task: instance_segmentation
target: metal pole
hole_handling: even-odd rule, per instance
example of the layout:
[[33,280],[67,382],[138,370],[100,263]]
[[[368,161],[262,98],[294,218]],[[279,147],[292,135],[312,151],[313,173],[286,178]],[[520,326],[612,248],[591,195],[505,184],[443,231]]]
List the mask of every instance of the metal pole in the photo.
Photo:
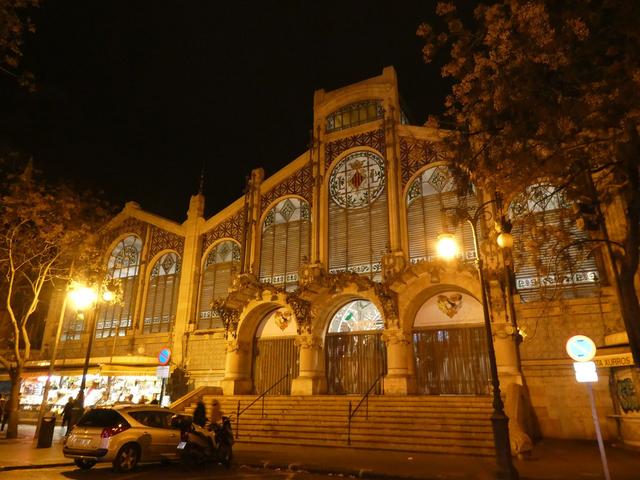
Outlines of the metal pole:
[[54,370],[61,333],[68,300],[68,294],[70,282],[68,282],[66,287],[62,306],[58,321],[54,343],[47,377],[43,391],[43,396],[39,411],[34,438],[38,437],[40,425],[45,411],[48,398],[48,394],[50,389],[50,382]]
[[86,376],[87,376],[91,353],[96,324],[94,316],[95,308],[91,308],[89,316],[85,317],[89,319],[91,324],[90,333],[84,364],[83,369],[82,378],[80,388],[78,395],[78,399],[80,407],[84,408],[84,392],[86,384]]
[[161,384],[161,388],[159,400],[159,405],[162,406],[163,396],[164,396],[165,384],[166,378],[163,377],[162,380]]
[[488,294],[486,287],[483,270],[483,262],[480,256],[476,229],[477,215],[481,210],[479,210],[473,218],[466,218],[471,228],[474,244],[474,249],[481,290],[483,317],[487,340],[488,353],[490,362],[493,399],[493,412],[491,418],[498,471],[498,479],[518,480],[519,474],[512,462],[508,423],[508,418],[504,412],[504,406],[501,397],[500,387],[490,317],[488,307]]
[[606,480],[610,480],[610,474],[601,432],[598,414],[597,413],[593,391],[591,383],[587,383],[587,387],[590,401],[592,417],[593,417],[594,425],[602,463],[604,474]]

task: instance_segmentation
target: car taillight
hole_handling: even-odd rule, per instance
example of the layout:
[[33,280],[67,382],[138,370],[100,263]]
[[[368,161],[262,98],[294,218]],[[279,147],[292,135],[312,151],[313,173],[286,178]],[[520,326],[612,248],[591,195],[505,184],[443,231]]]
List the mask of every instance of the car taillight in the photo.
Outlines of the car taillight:
[[101,434],[101,438],[109,438],[114,436],[130,428],[131,427],[127,424],[120,424],[113,427],[105,427],[102,432]]

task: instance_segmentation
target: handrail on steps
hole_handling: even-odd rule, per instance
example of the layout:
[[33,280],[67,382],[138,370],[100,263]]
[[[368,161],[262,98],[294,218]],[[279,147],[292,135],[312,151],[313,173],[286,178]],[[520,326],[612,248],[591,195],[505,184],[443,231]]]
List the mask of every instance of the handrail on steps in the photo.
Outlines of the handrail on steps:
[[[368,390],[360,400],[357,406],[352,410],[352,403],[353,402],[349,401],[348,426],[348,432],[347,439],[348,445],[351,445],[351,441],[350,436],[352,419],[365,401],[366,399],[366,414],[365,418],[368,419],[368,399],[371,393],[377,385],[384,377],[385,373],[381,373],[372,384]],[[383,391],[384,389],[384,383],[383,385]]]
[[255,404],[258,400],[262,399],[261,418],[264,418],[264,398],[266,395],[268,393],[283,381],[291,375],[291,369],[289,366],[287,369],[287,373],[279,379],[268,388],[248,405],[241,410],[240,409],[240,401],[238,401],[237,406],[235,434],[236,440],[239,436],[239,422],[241,414],[243,413]]

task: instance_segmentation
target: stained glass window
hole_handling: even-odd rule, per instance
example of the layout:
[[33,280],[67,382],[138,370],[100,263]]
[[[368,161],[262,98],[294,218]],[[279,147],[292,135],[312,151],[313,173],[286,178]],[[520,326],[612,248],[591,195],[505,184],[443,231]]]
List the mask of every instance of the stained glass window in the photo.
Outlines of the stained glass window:
[[329,326],[328,333],[341,333],[371,331],[380,330],[384,330],[384,322],[378,310],[372,302],[365,300],[355,300],[345,305],[336,312],[331,321]]
[[310,212],[308,202],[298,198],[285,198],[269,210],[263,222],[260,264],[260,281],[283,287],[288,290],[294,290],[298,284],[298,275],[300,264],[309,257],[310,245]]
[[367,101],[350,104],[330,114],[326,119],[326,133],[342,130],[379,119],[384,118],[384,109],[381,100],[367,100]]
[[596,262],[589,244],[582,244],[578,241],[587,239],[588,235],[576,226],[575,219],[570,209],[571,204],[557,188],[547,184],[537,184],[528,188],[526,192],[513,200],[510,206],[510,213],[513,223],[514,246],[513,251],[516,289],[522,301],[530,301],[555,298],[572,298],[593,295],[599,284],[600,278]]
[[476,196],[472,193],[462,198],[456,193],[454,180],[447,165],[439,165],[425,169],[410,185],[406,196],[409,245],[409,258],[412,263],[434,260],[437,256],[436,243],[438,235],[445,232],[454,234],[461,248],[461,255],[464,260],[473,260],[475,256],[472,233],[468,224],[452,225],[445,212],[447,207],[458,207],[467,208],[471,214],[478,204]]
[[232,240],[224,240],[216,245],[210,250],[205,259],[202,272],[200,291],[198,329],[222,328],[222,322],[219,317],[213,315],[211,308],[211,303],[216,299],[223,298],[227,296],[232,276],[240,267],[240,247],[238,243]]
[[143,333],[149,333],[168,332],[172,326],[175,320],[179,284],[180,262],[179,256],[172,251],[161,256],[155,264],[151,271],[146,303],[143,328]]
[[384,161],[378,154],[368,151],[360,151],[349,154],[332,169],[329,179],[329,269],[331,273],[349,270],[376,279],[380,279],[381,265],[380,260],[388,245],[388,225],[387,196],[385,186],[385,168]]
[[107,277],[120,279],[123,295],[123,302],[115,304],[103,304],[98,307],[96,318],[96,338],[107,338],[113,336],[125,336],[128,330],[132,325],[132,319],[138,283],[137,281],[140,264],[140,256],[142,249],[142,242],[137,236],[131,235],[122,239],[113,249],[107,264]]

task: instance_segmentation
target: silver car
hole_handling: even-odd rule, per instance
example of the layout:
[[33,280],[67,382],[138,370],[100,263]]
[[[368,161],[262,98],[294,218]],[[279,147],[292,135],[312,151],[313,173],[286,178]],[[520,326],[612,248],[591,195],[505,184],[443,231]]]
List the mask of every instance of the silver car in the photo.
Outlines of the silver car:
[[176,448],[180,438],[180,430],[171,427],[171,419],[175,414],[173,410],[153,405],[118,405],[111,407],[99,407],[90,410],[83,415],[64,441],[63,450],[65,457],[72,458],[80,469],[89,469],[99,462],[112,462],[115,470],[121,472],[130,471],[140,462],[166,461],[176,458]]

